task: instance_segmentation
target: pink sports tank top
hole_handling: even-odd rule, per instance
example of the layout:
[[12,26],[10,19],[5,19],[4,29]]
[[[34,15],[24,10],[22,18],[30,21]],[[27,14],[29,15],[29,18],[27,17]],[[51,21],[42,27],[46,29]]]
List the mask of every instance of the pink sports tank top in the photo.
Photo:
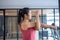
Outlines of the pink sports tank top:
[[21,30],[22,34],[22,40],[35,40],[35,30],[33,26],[32,28],[30,28],[27,30]]

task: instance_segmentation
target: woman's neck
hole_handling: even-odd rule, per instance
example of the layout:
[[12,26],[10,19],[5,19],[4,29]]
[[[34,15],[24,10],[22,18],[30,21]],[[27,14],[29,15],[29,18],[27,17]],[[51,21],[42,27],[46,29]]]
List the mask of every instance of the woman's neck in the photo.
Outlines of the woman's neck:
[[29,22],[29,20],[25,19],[24,18],[24,22]]

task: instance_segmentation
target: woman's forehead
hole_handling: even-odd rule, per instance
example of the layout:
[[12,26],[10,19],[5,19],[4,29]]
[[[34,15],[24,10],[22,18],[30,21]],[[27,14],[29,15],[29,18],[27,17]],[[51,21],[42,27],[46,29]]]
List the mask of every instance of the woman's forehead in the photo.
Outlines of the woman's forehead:
[[29,14],[32,14],[32,12],[33,11],[29,10]]

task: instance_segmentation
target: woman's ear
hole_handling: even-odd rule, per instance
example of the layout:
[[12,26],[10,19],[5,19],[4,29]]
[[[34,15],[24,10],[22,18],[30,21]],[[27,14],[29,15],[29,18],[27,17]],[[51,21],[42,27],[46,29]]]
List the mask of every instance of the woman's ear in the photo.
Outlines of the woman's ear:
[[25,19],[27,16],[25,13],[24,15]]
[[24,18],[26,15],[27,14],[24,14]]

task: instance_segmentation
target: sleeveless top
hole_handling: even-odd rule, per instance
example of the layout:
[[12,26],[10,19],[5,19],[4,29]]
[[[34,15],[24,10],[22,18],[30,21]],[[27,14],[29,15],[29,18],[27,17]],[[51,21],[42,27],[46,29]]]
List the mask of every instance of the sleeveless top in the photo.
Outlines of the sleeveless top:
[[21,28],[22,36],[22,40],[35,40],[35,31],[34,27],[32,27],[26,30],[22,30]]

